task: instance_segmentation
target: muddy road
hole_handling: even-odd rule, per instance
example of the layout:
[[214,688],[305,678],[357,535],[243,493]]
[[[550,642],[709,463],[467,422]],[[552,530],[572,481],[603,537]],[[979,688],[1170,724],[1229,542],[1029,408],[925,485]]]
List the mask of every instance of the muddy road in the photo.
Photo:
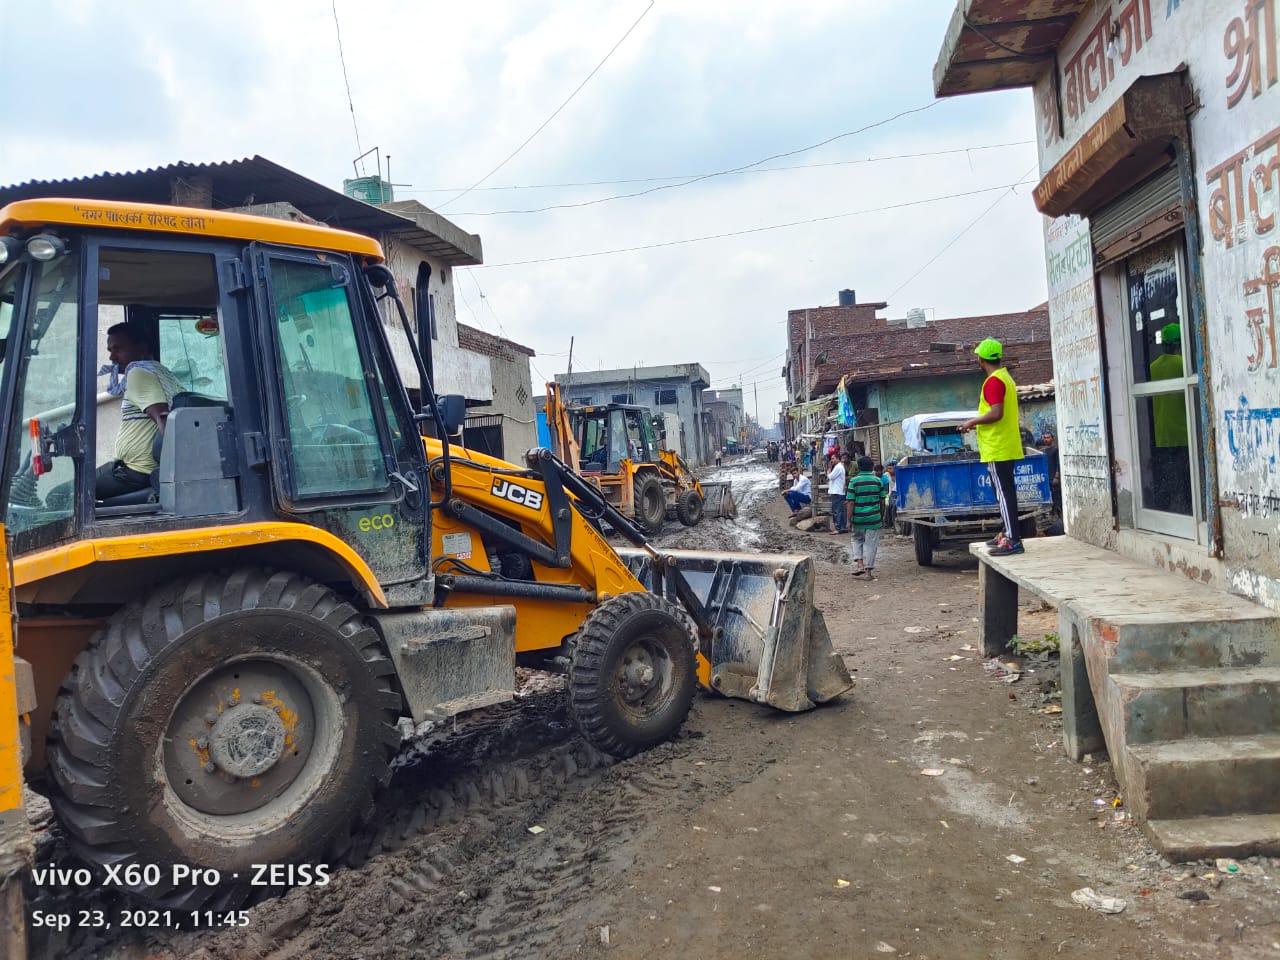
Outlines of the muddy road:
[[[1256,858],[1228,877],[1213,865],[1163,862],[1126,818],[1105,756],[1074,764],[1061,752],[1054,663],[1029,661],[1016,684],[993,680],[976,653],[977,567],[965,553],[942,551],[933,569],[917,568],[908,538],[883,540],[877,582],[850,577],[844,538],[789,527],[771,463],[744,459],[713,474],[733,481],[741,518],[684,529],[669,523],[664,546],[811,553],[818,563],[817,595],[836,645],[858,682],[854,690],[820,710],[792,716],[740,701],[700,696],[678,738],[641,756],[616,764],[589,748],[573,730],[557,678],[528,676],[523,701],[406,748],[373,830],[358,836],[327,887],[301,888],[251,909],[247,928],[216,932],[153,931],[128,938],[46,942],[44,956],[224,960],[247,958],[645,958],[657,956],[715,960],[905,956],[920,958],[1255,958],[1280,956],[1280,861]],[[1076,905],[1070,894],[1084,886],[1128,902],[1122,914],[1107,915]],[[1022,634],[1053,632],[1057,617],[1034,602],[1022,611]]]

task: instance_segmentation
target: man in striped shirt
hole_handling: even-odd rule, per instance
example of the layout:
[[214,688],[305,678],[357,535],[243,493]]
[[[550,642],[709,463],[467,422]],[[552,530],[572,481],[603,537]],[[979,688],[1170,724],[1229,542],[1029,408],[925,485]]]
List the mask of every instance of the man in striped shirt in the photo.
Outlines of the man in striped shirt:
[[873,472],[873,462],[870,457],[862,456],[857,459],[858,472],[846,485],[846,504],[848,523],[851,530],[851,545],[854,564],[853,576],[875,579],[873,572],[880,533],[882,512],[882,484]]

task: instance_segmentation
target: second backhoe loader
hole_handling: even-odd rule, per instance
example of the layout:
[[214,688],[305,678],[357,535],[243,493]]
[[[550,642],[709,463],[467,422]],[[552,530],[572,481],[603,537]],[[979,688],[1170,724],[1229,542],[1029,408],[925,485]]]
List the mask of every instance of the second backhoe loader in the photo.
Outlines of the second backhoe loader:
[[[30,743],[24,776],[49,798],[71,845],[97,876],[178,910],[243,902],[256,864],[314,864],[365,815],[400,743],[400,718],[443,719],[513,697],[516,664],[568,669],[571,708],[584,735],[603,751],[624,758],[670,737],[684,721],[696,686],[788,710],[805,710],[852,685],[812,602],[814,572],[809,557],[664,552],[560,459],[540,448],[513,465],[451,443],[462,421],[461,398],[437,397],[409,336],[425,408],[412,407],[388,340],[408,327],[379,244],[365,237],[321,227],[222,212],[104,201],[22,200],[0,210],[0,454],[10,484],[3,527],[10,537],[16,620],[13,678]],[[99,335],[119,322],[173,378],[152,436],[154,470],[128,493],[101,485],[120,411],[97,386]],[[147,377],[132,363],[122,373],[125,408]],[[18,796],[12,765],[1,765],[0,797]],[[616,551],[598,531],[605,522],[634,544]]]
[[559,383],[547,383],[545,412],[553,450],[568,466],[598,489],[622,515],[632,520],[651,536],[661,532],[665,518],[674,517],[686,526],[694,526],[704,519],[735,518],[737,510],[729,481],[701,481],[678,453],[669,448],[649,408],[630,404],[571,405],[564,403]]

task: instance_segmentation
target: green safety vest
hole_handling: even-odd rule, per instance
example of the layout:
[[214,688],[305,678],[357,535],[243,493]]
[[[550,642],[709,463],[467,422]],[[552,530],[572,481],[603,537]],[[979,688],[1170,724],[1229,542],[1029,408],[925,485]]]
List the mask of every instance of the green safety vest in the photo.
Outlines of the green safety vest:
[[[1019,422],[1016,386],[1006,368],[1001,367],[987,378],[998,378],[1006,387],[1001,418],[997,422],[976,425],[976,431],[980,460],[984,462],[1018,460],[1024,456]],[[992,408],[985,398],[985,380],[978,410],[980,416],[985,415]]]
[[[1189,441],[1185,397],[1183,391],[1173,394],[1152,396],[1152,414],[1154,422],[1155,444],[1157,448],[1187,447]],[[1156,358],[1150,366],[1151,381],[1184,377],[1183,355],[1176,353],[1166,353]]]

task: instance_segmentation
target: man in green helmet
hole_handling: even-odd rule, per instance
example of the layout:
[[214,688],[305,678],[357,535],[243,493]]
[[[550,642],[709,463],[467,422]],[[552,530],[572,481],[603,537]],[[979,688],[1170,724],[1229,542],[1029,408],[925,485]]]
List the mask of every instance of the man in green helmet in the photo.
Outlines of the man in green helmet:
[[[1182,514],[1191,514],[1191,491],[1188,424],[1184,392],[1155,395],[1151,399],[1154,440],[1152,464],[1154,502],[1149,506]],[[1159,341],[1165,351],[1150,363],[1150,381],[1184,378],[1185,374],[1179,323],[1170,323],[1161,327]]]
[[1016,385],[1002,361],[1002,343],[992,338],[985,338],[974,350],[985,376],[980,398],[978,416],[961,424],[961,432],[976,428],[980,460],[987,464],[1004,525],[1004,532],[988,543],[992,555],[1022,554],[1025,550],[1021,541],[1015,478],[1015,463],[1024,456],[1018,413]]

